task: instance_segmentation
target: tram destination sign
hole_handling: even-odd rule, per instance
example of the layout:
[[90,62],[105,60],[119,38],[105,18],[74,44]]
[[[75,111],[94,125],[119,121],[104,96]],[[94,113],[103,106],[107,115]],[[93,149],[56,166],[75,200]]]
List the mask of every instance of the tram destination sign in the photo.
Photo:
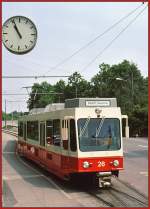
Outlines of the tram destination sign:
[[89,107],[110,107],[111,105],[110,101],[108,100],[90,100],[86,101],[86,106]]
[[117,103],[116,98],[75,98],[73,99],[66,99],[65,102],[65,108],[69,108],[84,107],[117,107]]

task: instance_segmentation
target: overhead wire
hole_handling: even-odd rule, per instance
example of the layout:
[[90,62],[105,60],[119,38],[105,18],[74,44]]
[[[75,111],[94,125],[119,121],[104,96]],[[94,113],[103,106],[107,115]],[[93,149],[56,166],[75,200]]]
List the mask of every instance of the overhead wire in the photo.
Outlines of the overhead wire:
[[[64,93],[59,92],[45,93],[47,92],[43,93],[39,93],[34,92],[34,93],[30,93],[30,96],[31,95],[35,95],[35,94],[36,93],[36,95],[62,95]],[[12,95],[16,96],[20,96],[21,94],[21,96],[25,95],[29,95],[29,94],[25,93],[3,93],[1,94],[7,96],[5,95],[9,96],[7,95],[11,96],[9,95],[14,96]]]
[[[47,71],[43,74],[45,74],[53,70],[58,69],[59,66],[66,63],[68,61],[73,57],[79,53],[83,50],[85,49],[93,43],[98,39],[104,35],[111,30],[120,23],[134,13],[140,8],[141,8],[142,5],[143,7],[143,3],[141,4],[133,10],[131,11],[116,22],[108,28],[103,32],[90,41],[85,45],[81,47],[72,54],[64,59],[56,65],[54,67],[50,66],[47,65],[48,68],[49,66],[50,70]],[[39,63],[34,62],[34,64],[40,65],[39,64]],[[42,76],[34,76],[34,78],[40,77]],[[43,65],[41,64],[40,64],[41,66]],[[45,67],[47,66],[45,65],[44,65]],[[61,70],[62,72],[62,69]]]
[[[83,50],[85,49],[101,37],[111,30],[120,23],[134,13],[142,6],[143,6],[143,4],[139,4],[141,5],[137,7],[133,10],[124,16],[108,28],[105,31],[101,33],[93,39],[90,41],[85,45],[81,47],[72,54],[64,59],[53,67],[52,69],[55,69],[60,66],[66,63],[67,62],[73,57],[79,53]],[[49,72],[51,70],[49,70],[45,72],[45,74]]]
[[[51,67],[51,70],[53,70],[57,68],[61,65],[65,63],[71,59],[71,58],[79,53],[83,50],[85,49],[101,37],[112,29],[125,19],[138,10],[143,4],[139,6],[132,11],[128,13],[128,14],[123,17],[118,21],[111,26],[102,33],[97,36],[85,45],[80,48],[74,52],[74,53],[63,60],[53,67]],[[82,72],[88,68],[94,61],[104,53],[104,51],[108,49],[113,43],[113,42],[117,40],[121,35],[135,20],[143,13],[147,6],[143,8],[143,10],[138,13],[126,26],[126,27],[122,29],[124,30],[121,30],[119,34],[112,39],[101,52],[97,54],[95,58],[92,59],[90,63],[83,68],[81,72]],[[49,69],[46,73],[50,71]]]
[[136,20],[144,11],[148,5],[144,7],[145,8],[141,10],[131,21],[127,24],[125,28],[122,29],[124,30],[121,30],[117,36],[114,36],[116,37],[112,39],[99,53],[85,66],[80,72],[82,72],[86,70],[94,61],[104,53],[104,51],[106,51],[113,43],[114,42],[118,39],[129,26],[135,21],[136,21]]
[[30,75],[24,75],[22,76],[2,76],[3,79],[20,78],[18,79],[23,78],[29,78],[27,79],[34,78],[36,79],[41,78],[55,78],[64,77],[65,78],[71,76],[69,75],[51,75],[53,76],[46,75],[48,76],[43,75],[35,76],[37,75],[33,76],[35,75],[28,76]]
[[[13,63],[15,65],[25,69],[26,70],[30,71],[30,72],[34,70],[35,71],[32,67],[32,69],[30,68],[26,68],[23,64],[22,62],[22,64],[18,63],[19,62],[14,60],[12,61],[13,60],[8,60],[8,59],[4,57],[4,58],[8,64],[12,64]],[[31,62],[29,63],[34,64],[38,66],[39,67],[41,67],[53,69],[53,68],[54,67],[43,64],[31,61],[32,60],[28,60],[22,59],[24,58],[20,59],[23,61],[24,60],[24,62]],[[64,69],[58,68],[56,69],[62,72]],[[19,69],[20,71],[20,68]]]

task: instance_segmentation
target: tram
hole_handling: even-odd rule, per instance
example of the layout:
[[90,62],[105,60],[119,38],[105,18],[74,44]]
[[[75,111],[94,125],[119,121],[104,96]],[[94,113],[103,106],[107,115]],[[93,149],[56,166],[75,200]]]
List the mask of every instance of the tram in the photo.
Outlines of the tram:
[[123,153],[122,130],[122,117],[120,107],[117,107],[117,103],[116,98],[77,98],[75,99],[69,99],[65,100],[65,103],[56,103],[47,105],[45,108],[35,108],[30,111],[28,115],[25,115],[19,118],[18,125],[18,138],[17,149],[18,153],[45,167],[47,170],[63,179],[68,180],[73,176],[88,176],[95,186],[103,187],[111,184],[111,177],[114,176],[118,177],[120,170],[123,170]]

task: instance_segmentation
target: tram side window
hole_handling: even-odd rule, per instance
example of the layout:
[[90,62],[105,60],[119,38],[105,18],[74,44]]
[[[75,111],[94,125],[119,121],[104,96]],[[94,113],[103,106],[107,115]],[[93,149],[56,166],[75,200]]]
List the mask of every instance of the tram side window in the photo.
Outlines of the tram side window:
[[64,120],[62,120],[62,128],[65,128]]
[[61,139],[60,124],[60,120],[58,119],[54,120],[53,121],[53,144],[57,146],[60,146]]
[[76,137],[75,122],[74,118],[73,120],[72,118],[70,121],[70,145],[71,151],[76,151],[77,150]]
[[52,144],[53,142],[53,121],[49,121],[51,120],[47,121],[46,122],[46,138],[47,144]]
[[23,122],[19,122],[18,127],[18,135],[21,137],[23,137]]
[[39,139],[39,132],[38,121],[28,121],[27,124],[27,138],[38,141]]
[[24,138],[25,141],[26,139],[26,121],[23,125]]

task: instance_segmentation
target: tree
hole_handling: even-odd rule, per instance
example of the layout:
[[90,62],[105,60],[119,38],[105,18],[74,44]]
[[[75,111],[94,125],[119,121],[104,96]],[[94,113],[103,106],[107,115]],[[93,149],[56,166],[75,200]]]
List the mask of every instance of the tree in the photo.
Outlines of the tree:
[[82,76],[77,72],[73,73],[68,79],[68,84],[66,88],[66,93],[65,97],[68,98],[86,97],[90,95],[90,82],[89,82],[82,78]]
[[[133,136],[137,133],[142,136],[146,136],[148,133],[148,78],[143,78],[140,71],[135,63],[124,60],[121,63],[113,65],[103,63],[99,65],[99,72],[92,78],[90,82],[84,79],[80,73],[75,72],[68,78],[68,82],[66,83],[62,80],[58,81],[55,85],[48,84],[46,81],[40,84],[36,83],[33,85],[28,103],[29,110],[35,107],[38,108],[44,107],[48,104],[54,102],[64,102],[67,98],[88,97],[105,97],[110,98],[114,97],[117,98],[117,103],[121,108],[122,114],[127,114],[129,117],[129,121],[130,131]],[[50,93],[53,92],[50,96],[49,94],[41,95],[37,93]]]
[[54,95],[54,102],[60,102],[58,103],[63,102],[64,102],[65,98],[66,85],[64,81],[62,80],[58,81],[54,86],[54,91],[59,94]]
[[94,97],[107,97],[108,94],[109,96],[109,87],[108,89],[109,83],[109,79],[112,77],[110,69],[110,65],[102,63],[103,64],[99,65],[100,71],[91,79],[92,91]]
[[[41,84],[36,83],[32,86],[32,90],[31,91],[29,100],[27,102],[29,110],[31,110],[33,108],[43,108],[48,104],[53,102],[54,100],[54,95],[49,93],[54,93],[54,87],[46,82],[42,82]],[[38,94],[40,93],[45,93],[43,94]],[[50,94],[45,94],[48,93]]]
[[141,99],[141,95],[143,98],[145,90],[144,84],[145,85],[146,85],[145,81],[142,76],[139,70],[135,64],[126,60],[124,60],[124,61],[116,65],[111,66],[107,64],[104,64],[104,63],[99,66],[100,70],[97,75],[94,76],[91,81],[92,81],[94,87],[93,88],[93,94],[94,96],[107,97],[116,97],[118,102],[118,104],[121,108],[123,113],[129,113],[134,106],[135,105],[142,102]]
[[148,136],[148,108],[146,107],[142,108],[138,105],[137,104],[134,108],[133,113],[132,111],[129,115],[129,119],[130,133],[131,136],[136,136],[136,135],[144,137]]

